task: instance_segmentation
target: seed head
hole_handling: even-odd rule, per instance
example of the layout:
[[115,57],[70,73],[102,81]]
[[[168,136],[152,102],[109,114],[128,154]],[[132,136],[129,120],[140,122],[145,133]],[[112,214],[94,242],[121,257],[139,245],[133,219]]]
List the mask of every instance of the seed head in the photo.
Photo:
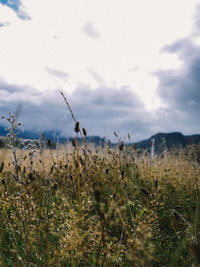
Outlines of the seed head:
[[119,136],[117,134],[114,130],[114,134],[117,138]]
[[75,131],[76,133],[80,132],[80,123],[77,121],[75,125]]
[[124,180],[125,173],[124,170],[121,170],[122,181],[123,180]]
[[76,147],[76,142],[75,138],[72,138],[72,143],[73,147]]
[[83,135],[86,136],[87,134],[86,130],[85,129],[84,127],[82,130],[83,131]]
[[47,141],[49,147],[51,147],[52,143],[50,138],[48,138]]
[[120,152],[121,150],[122,152],[124,145],[124,143],[122,141],[119,145]]

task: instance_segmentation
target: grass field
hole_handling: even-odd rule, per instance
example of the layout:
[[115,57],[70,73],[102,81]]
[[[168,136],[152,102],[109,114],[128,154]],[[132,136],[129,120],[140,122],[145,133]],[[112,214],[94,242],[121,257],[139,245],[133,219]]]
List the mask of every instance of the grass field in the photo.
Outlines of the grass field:
[[[200,146],[190,146],[183,150],[166,151],[163,155],[156,155],[153,162],[147,152],[138,154],[133,146],[127,146],[122,143],[112,149],[108,146],[96,148],[85,143],[81,148],[75,137],[72,144],[58,145],[57,149],[52,149],[52,145],[49,139],[46,144],[41,140],[37,143],[31,141],[24,151],[15,147],[16,136],[8,136],[10,149],[0,150],[0,266],[7,266],[200,266],[200,223],[199,208]],[[83,139],[87,132],[79,129],[79,124],[75,123],[75,130],[77,137],[81,132]]]

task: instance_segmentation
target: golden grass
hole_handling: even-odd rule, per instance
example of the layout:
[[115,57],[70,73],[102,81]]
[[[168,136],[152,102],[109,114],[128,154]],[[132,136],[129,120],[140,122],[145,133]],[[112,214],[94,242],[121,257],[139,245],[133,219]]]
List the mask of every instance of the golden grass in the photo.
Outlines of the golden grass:
[[[137,151],[125,145],[122,150],[106,148],[90,149],[90,157],[87,152],[87,163],[85,167],[85,151],[80,146],[80,173],[77,175],[77,153],[76,148],[69,144],[51,152],[48,148],[41,152],[37,150],[34,156],[32,168],[27,151],[18,150],[16,154],[23,153],[19,176],[21,183],[19,183],[13,178],[14,168],[10,163],[8,150],[0,150],[0,164],[3,160],[5,165],[3,170],[0,174],[0,214],[1,218],[0,231],[0,262],[1,266],[100,266],[198,266],[200,262],[198,254],[200,250],[199,241],[200,226],[199,221],[199,185],[200,169],[195,157],[198,147],[193,147],[186,150],[167,154],[163,157],[156,156],[154,163],[150,161],[149,155],[137,156]],[[80,188],[78,189],[78,175],[80,175]]]
[[[10,149],[0,150],[0,266],[145,266],[200,266],[200,217],[199,213],[200,203],[199,181],[200,177],[200,146],[190,146],[183,150],[174,150],[155,157],[153,163],[148,152],[140,153],[132,146],[126,145],[119,141],[119,145],[111,148],[108,144],[104,147],[97,148],[85,142],[86,131],[81,130],[66,99],[62,94],[74,120],[76,137],[71,144],[60,145],[54,150],[49,139],[46,146],[40,140],[38,149],[32,140],[28,149],[24,151],[16,148],[16,142],[15,129],[22,124],[17,124],[14,115],[10,114],[7,120],[11,125],[8,138]],[[78,141],[79,134],[83,140],[82,148]]]

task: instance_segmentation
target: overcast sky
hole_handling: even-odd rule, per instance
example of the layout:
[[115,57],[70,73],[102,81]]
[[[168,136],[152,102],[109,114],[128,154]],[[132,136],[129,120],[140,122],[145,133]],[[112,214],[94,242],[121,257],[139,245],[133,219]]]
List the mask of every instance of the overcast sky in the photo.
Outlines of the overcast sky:
[[[73,121],[61,96],[59,90],[63,91],[77,119],[87,130],[89,135],[100,135],[112,139],[114,130],[122,137],[129,133],[134,141],[145,139],[158,132],[180,131],[184,134],[193,134],[200,133],[199,117],[200,113],[200,1],[194,0],[65,0],[0,0],[0,116],[21,108],[19,120],[23,123],[24,130],[60,130],[65,137],[73,135]],[[0,121],[0,125],[5,122]]]

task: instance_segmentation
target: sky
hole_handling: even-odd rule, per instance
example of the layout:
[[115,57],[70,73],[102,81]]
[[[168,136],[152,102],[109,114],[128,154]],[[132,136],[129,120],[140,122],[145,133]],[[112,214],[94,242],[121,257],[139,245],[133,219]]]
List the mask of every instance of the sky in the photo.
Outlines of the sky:
[[[48,130],[60,131],[63,136],[74,136],[74,122],[59,91],[64,93],[76,117],[82,127],[86,128],[88,135],[95,135],[104,136],[112,140],[116,131],[121,138],[130,134],[133,141],[141,140],[159,132],[166,132],[179,131],[186,135],[200,133],[199,117],[200,113],[200,1],[190,0],[97,0],[0,0],[0,115],[5,115],[9,112],[15,113],[20,109],[19,121],[21,121],[25,130],[43,131]],[[4,121],[0,120],[0,125],[4,125]]]

